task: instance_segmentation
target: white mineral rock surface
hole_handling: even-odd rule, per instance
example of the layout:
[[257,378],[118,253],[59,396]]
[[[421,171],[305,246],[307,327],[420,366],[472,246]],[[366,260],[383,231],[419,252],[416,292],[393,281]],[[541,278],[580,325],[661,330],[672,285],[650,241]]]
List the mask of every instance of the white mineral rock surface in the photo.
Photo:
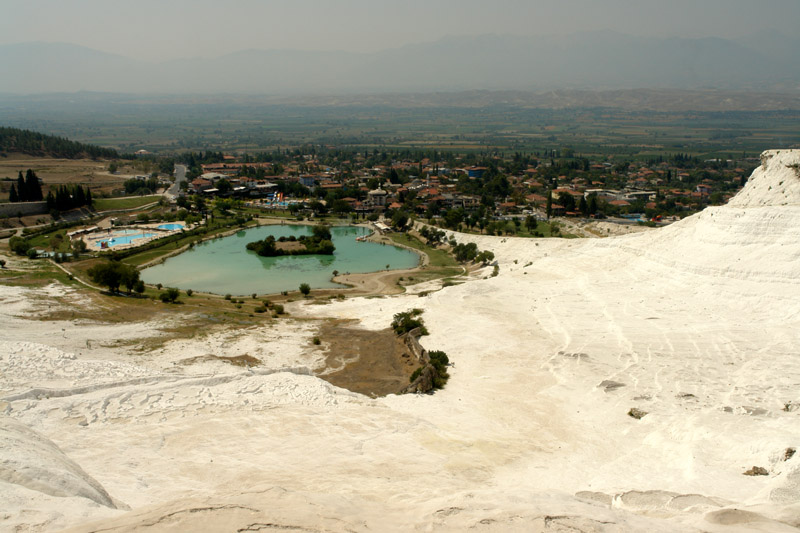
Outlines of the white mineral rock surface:
[[[768,151],[746,186],[727,206],[711,208],[663,229],[606,239],[540,240],[455,235],[496,253],[501,271],[426,295],[352,299],[323,306],[293,305],[291,315],[355,318],[367,329],[386,328],[395,312],[421,307],[430,335],[421,339],[425,348],[445,350],[454,364],[447,387],[433,395],[392,396],[374,400],[334,387],[308,374],[319,362],[308,327],[281,325],[172,342],[144,356],[111,345],[85,350],[85,340],[134,336],[134,332],[108,325],[30,321],[42,291],[0,285],[0,530],[264,531],[282,528],[303,531],[796,531],[800,523],[800,455],[786,450],[800,447],[800,170],[800,151]],[[259,371],[212,364],[175,372],[176,361],[204,355],[238,355],[246,351],[266,361]],[[744,476],[753,465],[764,468],[768,475]],[[628,415],[633,407],[646,413],[640,420]]]

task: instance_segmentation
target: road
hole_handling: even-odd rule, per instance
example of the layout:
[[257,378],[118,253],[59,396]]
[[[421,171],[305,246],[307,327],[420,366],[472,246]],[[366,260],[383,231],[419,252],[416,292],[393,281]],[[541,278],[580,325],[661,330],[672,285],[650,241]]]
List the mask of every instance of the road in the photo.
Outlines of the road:
[[180,191],[180,184],[186,181],[186,177],[187,167],[183,165],[175,164],[175,181],[164,194],[167,198],[171,200],[176,198]]

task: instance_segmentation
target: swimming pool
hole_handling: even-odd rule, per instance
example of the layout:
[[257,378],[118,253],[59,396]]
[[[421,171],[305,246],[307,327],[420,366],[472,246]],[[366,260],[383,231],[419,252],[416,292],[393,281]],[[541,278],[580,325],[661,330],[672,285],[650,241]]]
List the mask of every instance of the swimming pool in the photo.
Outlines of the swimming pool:
[[167,224],[162,224],[156,227],[158,228],[158,229],[170,231],[177,230],[183,230],[184,228],[183,224],[171,223]]
[[95,242],[95,246],[102,249],[125,244],[129,244],[136,240],[152,237],[156,235],[155,233],[146,233],[141,231],[131,230],[124,230],[120,232],[116,232],[109,238],[100,240]]

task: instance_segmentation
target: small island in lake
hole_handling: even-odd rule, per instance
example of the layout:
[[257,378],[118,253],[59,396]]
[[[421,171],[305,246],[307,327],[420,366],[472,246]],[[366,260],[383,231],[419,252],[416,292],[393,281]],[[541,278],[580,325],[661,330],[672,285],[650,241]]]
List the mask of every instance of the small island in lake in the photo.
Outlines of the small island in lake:
[[292,255],[333,255],[335,248],[332,242],[330,227],[325,225],[313,226],[313,232],[312,236],[288,237],[281,237],[277,240],[272,235],[263,240],[251,242],[246,245],[247,249],[255,251],[259,256],[270,257]]

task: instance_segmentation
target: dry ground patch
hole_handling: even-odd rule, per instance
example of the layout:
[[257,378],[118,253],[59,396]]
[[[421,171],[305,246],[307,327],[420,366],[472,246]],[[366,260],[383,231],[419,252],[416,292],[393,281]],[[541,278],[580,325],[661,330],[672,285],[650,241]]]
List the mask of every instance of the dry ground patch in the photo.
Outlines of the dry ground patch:
[[365,330],[348,327],[351,323],[344,320],[335,320],[322,324],[319,337],[326,347],[325,369],[317,369],[317,376],[334,385],[372,397],[377,397],[396,393],[409,384],[409,378],[419,364],[404,344],[390,328],[378,331]]
[[[108,172],[109,161],[86,159],[63,159],[47,157],[34,157],[21,154],[13,154],[0,159],[0,201],[7,201],[10,185],[15,183],[19,172],[24,173],[31,168],[43,182],[43,189],[45,196],[49,187],[57,187],[61,185],[81,184],[90,188],[95,197],[109,196],[116,190],[121,189],[124,181],[136,175],[150,174],[155,169],[151,161],[118,161],[118,171],[114,174]],[[2,181],[9,177],[12,181]]]

